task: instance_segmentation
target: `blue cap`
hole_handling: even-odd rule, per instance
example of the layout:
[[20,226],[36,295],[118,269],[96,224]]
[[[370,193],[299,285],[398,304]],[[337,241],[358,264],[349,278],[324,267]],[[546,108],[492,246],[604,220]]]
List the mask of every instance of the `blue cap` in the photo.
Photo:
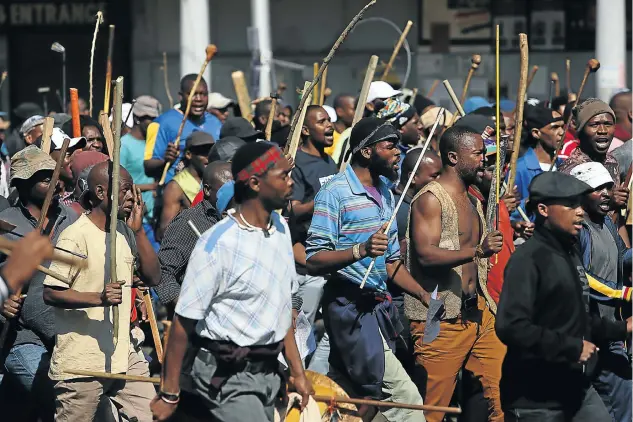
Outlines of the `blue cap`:
[[234,181],[230,180],[223,184],[222,187],[218,190],[217,195],[216,209],[220,214],[224,212],[228,206],[230,202],[234,196]]
[[467,99],[463,104],[464,112],[468,114],[480,108],[485,107],[490,107],[493,105],[482,97],[478,96],[474,96]]
[[505,112],[511,112],[514,110],[515,106],[515,102],[511,100],[507,99],[503,99],[499,101],[499,103],[500,111]]

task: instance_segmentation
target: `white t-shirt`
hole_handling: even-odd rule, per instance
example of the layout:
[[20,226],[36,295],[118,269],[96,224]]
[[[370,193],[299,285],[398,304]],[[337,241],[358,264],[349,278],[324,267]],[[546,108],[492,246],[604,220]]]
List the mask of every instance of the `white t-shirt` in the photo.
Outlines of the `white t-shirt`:
[[198,321],[196,331],[197,335],[213,340],[230,341],[240,346],[267,345],[282,341],[291,326],[291,296],[298,288],[290,232],[285,220],[276,213],[272,213],[272,228],[266,232],[262,229],[245,226],[237,221],[234,210],[230,210],[229,215],[204,233],[198,241],[190,258],[175,312],[180,316]]

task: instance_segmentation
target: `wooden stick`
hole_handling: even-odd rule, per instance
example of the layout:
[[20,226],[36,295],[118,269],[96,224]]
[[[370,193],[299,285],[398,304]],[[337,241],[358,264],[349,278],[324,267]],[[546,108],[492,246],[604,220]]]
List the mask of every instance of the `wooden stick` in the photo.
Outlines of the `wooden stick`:
[[429,98],[433,95],[436,89],[440,82],[440,80],[439,79],[435,79],[432,85],[427,93],[426,97]]
[[234,71],[231,75],[234,87],[242,117],[252,123],[253,115],[251,107],[251,98],[250,98],[245,80],[244,73],[241,71]]
[[149,377],[133,375],[123,374],[116,374],[101,372],[92,371],[76,370],[69,370],[65,372],[68,374],[77,375],[85,377],[105,379],[118,380],[130,381],[143,382],[149,382],[155,384],[160,384],[160,377]]
[[71,110],[72,130],[73,133],[71,134],[72,138],[81,136],[81,127],[79,117],[78,89],[74,88],[70,88],[70,106]]
[[[37,271],[41,272],[54,278],[68,285],[72,282],[62,275],[47,268],[41,265],[36,266]],[[11,256],[12,252],[11,250],[0,248],[0,252],[1,252],[7,256]],[[21,289],[15,294],[21,294]]]
[[406,25],[396,45],[395,46],[391,56],[385,68],[381,77],[381,81],[385,81],[388,75],[392,68],[394,62],[413,24],[413,23],[410,19]]
[[333,403],[347,403],[361,405],[366,405],[378,407],[401,408],[415,410],[421,410],[429,412],[437,412],[461,414],[461,408],[411,404],[387,401],[382,401],[367,399],[360,399],[341,396],[311,395],[316,402]]
[[558,75],[556,72],[551,72],[551,81],[554,81],[555,89],[555,93],[553,94],[557,97],[560,96],[560,83]]
[[[439,124],[440,120],[444,118],[444,110],[442,107],[438,112],[436,119],[430,133],[414,166],[403,190],[403,192],[407,192],[415,176],[432,138]],[[403,202],[405,195],[402,195],[395,208],[384,232],[388,236],[389,230],[395,219],[398,211]],[[360,289],[363,289],[366,282],[375,264],[376,258],[373,258],[366,272],[360,285]]]
[[8,72],[7,71],[3,71],[0,77],[0,91],[4,83],[8,76]]
[[68,147],[70,142],[70,138],[66,138],[63,142],[57,162],[52,176],[49,185],[41,210],[41,214],[35,230],[39,233],[42,232],[49,208],[54,194],[56,190],[58,180],[65,160]]
[[[500,165],[501,157],[500,128],[500,121],[501,117],[500,112],[500,25],[496,24],[496,44],[495,49],[496,73],[495,77],[496,89],[496,102],[495,106],[496,126],[496,152],[497,150],[496,159],[496,201],[500,201],[500,197],[501,163]],[[488,206],[493,205],[488,201]],[[494,206],[497,206],[496,202]],[[498,221],[497,226],[498,228]]]
[[527,80],[527,84],[526,86],[528,89],[539,68],[537,65],[534,65]]
[[100,24],[103,22],[103,13],[100,11],[98,11],[96,17],[95,29],[94,30],[91,48],[90,64],[89,69],[89,111],[91,118],[93,115],[93,77],[94,59],[94,55],[96,46],[96,42]]
[[46,154],[50,154],[51,140],[52,133],[54,126],[54,117],[46,117],[43,126],[43,131],[41,148]]
[[409,100],[409,105],[414,106],[415,99],[418,93],[418,88],[413,88],[412,90],[412,94]]
[[[481,62],[481,56],[476,54],[471,57],[471,66],[468,72],[467,76],[462,92],[460,99],[460,104],[464,104],[467,94],[468,89],[472,76],[479,66]],[[457,118],[457,114],[454,114],[449,125],[449,127],[453,126]]]
[[[576,107],[584,89],[587,80],[590,73],[596,73],[600,67],[600,62],[596,59],[591,58],[587,63],[581,84],[573,104],[572,109]],[[564,131],[562,136],[558,143],[555,153],[554,158],[550,167],[549,171],[552,171],[554,167],[559,154],[562,147],[571,122],[572,112],[565,123]]]
[[163,365],[164,356],[163,349],[161,341],[157,323],[149,290],[145,290],[143,293],[143,300],[145,304],[146,309],[150,324],[153,339],[156,350],[158,361]]
[[[325,68],[329,63],[340,46],[362,17],[366,10],[375,4],[377,0],[371,0],[350,22],[336,41],[326,57],[324,59],[320,67],[317,75],[308,88],[308,94],[310,94],[314,88],[317,82],[318,83]],[[304,109],[308,96],[304,94],[297,108],[297,112],[294,114],[290,132],[287,139],[287,145],[293,137],[293,132],[297,127],[297,121],[300,117],[300,112],[303,107]]]
[[[287,144],[284,153],[291,156],[294,159],[300,143],[301,137],[301,128],[305,119],[305,116],[307,111],[307,107],[303,107],[297,110],[297,113],[301,114],[294,124],[299,126],[292,132],[293,135],[291,139]],[[311,94],[308,89],[311,83],[306,81],[304,84],[304,88],[302,94],[302,102],[305,97],[312,95]]]
[[168,67],[167,56],[166,52],[163,52],[163,63],[162,68],[164,79],[164,85],[166,93],[170,106],[170,108],[173,108],[173,99],[169,88],[168,73]]
[[360,93],[358,101],[353,120],[352,127],[362,119],[364,112],[371,83],[372,83],[378,62],[378,56],[372,55],[369,62],[366,73]]
[[529,51],[528,46],[527,35],[523,33],[519,33],[520,49],[520,73],[516,107],[514,141],[510,164],[510,172],[508,180],[508,186],[514,186],[516,177],[516,165],[520,149],[521,141],[521,136],[523,125],[523,115],[525,99],[527,88],[528,65],[529,61],[528,55]]
[[102,110],[99,115],[99,122],[103,129],[104,136],[108,153],[110,160],[114,159],[113,158],[113,154],[114,144],[112,130],[108,116],[106,112]]
[[319,102],[318,104],[322,106],[324,103],[326,95],[326,90],[327,86],[326,85],[327,79],[328,67],[326,66],[324,70],[322,78],[320,84],[320,89]]
[[112,68],[112,57],[114,45],[114,41],[115,25],[109,25],[109,29],[108,48],[106,66],[106,78],[105,83],[104,104],[103,109],[109,116],[110,110],[110,98],[111,90]]
[[464,116],[465,114],[464,110],[455,93],[449,81],[444,79],[443,83],[451,99],[457,110],[457,112],[459,112],[461,116]]
[[[65,253],[61,253],[54,250],[52,255],[45,257],[48,260],[57,261],[68,265],[73,267],[77,269],[83,269],[87,267],[87,262],[83,259],[79,259],[72,256],[69,256]],[[0,248],[9,250],[10,252],[15,246],[16,242],[8,239],[4,237],[0,236]]]
[[[174,144],[176,148],[179,148],[182,133],[190,112],[193,99],[198,86],[202,78],[203,73],[217,51],[217,47],[213,44],[211,44],[206,47],[206,53],[205,60],[191,88],[186,106]],[[159,184],[161,186],[164,184],[171,162],[166,162]]]
[[[314,90],[317,95],[313,95],[311,101],[312,105],[318,105],[319,103],[319,95],[318,97],[319,89],[319,83],[317,82],[314,87]],[[314,62],[313,65],[313,80],[317,78],[316,77],[319,72],[319,66],[318,62]]]
[[[111,198],[110,205],[110,224],[109,228],[110,238],[110,283],[119,283],[117,272],[116,255],[117,224],[118,218],[119,194],[120,166],[120,144],[122,120],[123,86],[123,77],[118,77],[115,83],[114,93],[113,122],[114,131],[113,136],[112,169],[110,184]],[[114,348],[115,350],[118,344],[119,322],[119,309],[117,304],[112,307],[113,338]]]
[[[525,222],[529,223],[531,222],[529,218],[525,212],[521,207],[520,205],[521,204],[517,205],[517,210],[522,218]],[[506,182],[504,180],[503,185],[503,186],[507,193],[508,191],[508,186]]]
[[265,134],[266,140],[270,141],[272,133],[272,127],[274,120],[277,106],[278,98],[277,93],[271,93],[271,106],[266,127],[265,130]]
[[565,63],[566,69],[566,87],[568,97],[572,92],[571,87],[571,61],[570,59],[566,59]]

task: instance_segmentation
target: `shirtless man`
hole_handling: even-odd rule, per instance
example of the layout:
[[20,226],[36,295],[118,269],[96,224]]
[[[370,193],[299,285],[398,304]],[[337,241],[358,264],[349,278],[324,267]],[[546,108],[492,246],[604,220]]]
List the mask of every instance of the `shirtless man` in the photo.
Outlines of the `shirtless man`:
[[[405,311],[411,323],[411,331],[417,363],[423,366],[428,374],[425,404],[447,407],[455,387],[457,374],[463,366],[481,379],[485,396],[489,403],[490,421],[503,421],[499,395],[499,384],[505,348],[496,336],[494,328],[496,305],[489,294],[486,285],[488,258],[501,250],[503,237],[497,230],[487,234],[481,203],[468,193],[468,188],[483,176],[485,147],[481,134],[468,127],[452,127],[443,134],[440,144],[440,153],[443,165],[442,177],[426,185],[411,201],[411,217],[409,229],[411,246],[407,262],[412,274],[425,290],[431,292],[437,287],[438,297],[444,306],[427,320],[428,308],[421,302],[405,295]],[[436,337],[424,338],[426,322],[440,328]],[[427,421],[440,422],[445,415],[440,412],[425,412]]]

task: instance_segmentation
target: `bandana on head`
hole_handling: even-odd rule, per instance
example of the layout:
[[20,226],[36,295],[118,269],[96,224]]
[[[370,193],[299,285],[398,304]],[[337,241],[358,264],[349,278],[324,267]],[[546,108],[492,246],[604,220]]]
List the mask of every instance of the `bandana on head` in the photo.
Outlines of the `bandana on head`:
[[392,123],[394,127],[398,129],[402,128],[414,116],[416,109],[407,103],[404,103],[397,99],[387,99],[384,103],[384,107],[377,112],[377,117]]
[[379,126],[363,139],[360,142],[357,146],[352,149],[352,154],[355,154],[363,148],[383,141],[390,140],[394,142],[398,142],[401,137],[394,127],[390,122],[386,122]]
[[263,174],[270,169],[275,166],[276,163],[283,158],[282,151],[278,148],[274,147],[269,149],[263,154],[257,158],[237,174],[236,181],[242,182],[247,181],[250,177],[262,175]]

